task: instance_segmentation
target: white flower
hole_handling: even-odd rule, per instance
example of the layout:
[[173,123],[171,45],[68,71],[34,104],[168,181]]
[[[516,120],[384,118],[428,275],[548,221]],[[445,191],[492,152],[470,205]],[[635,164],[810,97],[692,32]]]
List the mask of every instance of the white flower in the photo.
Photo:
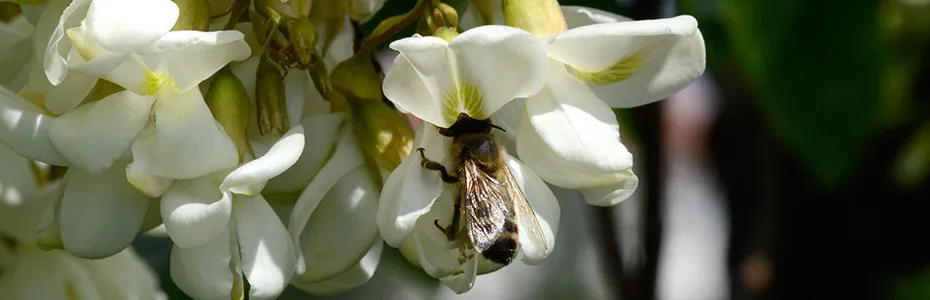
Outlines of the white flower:
[[665,98],[687,86],[703,73],[705,64],[703,40],[694,18],[687,16],[656,20],[632,21],[606,12],[580,7],[562,7],[570,29],[542,39],[551,62],[546,84],[542,91],[525,100],[525,118],[515,140],[518,156],[548,182],[565,188],[580,189],[589,204],[605,206],[615,204],[629,197],[637,186],[638,178],[632,173],[633,157],[620,140],[618,123],[611,109],[643,105]]
[[[501,26],[485,26],[469,30],[448,42],[437,37],[416,37],[399,40],[390,46],[400,52],[384,81],[384,94],[400,108],[432,124],[425,124],[418,130],[414,148],[422,147],[430,159],[442,163],[448,170],[454,170],[458,163],[451,153],[451,138],[439,135],[433,125],[448,128],[462,112],[476,119],[487,119],[514,98],[531,96],[539,91],[544,83],[548,60],[540,44],[531,34],[518,29]],[[422,168],[420,155],[415,152],[405,158],[389,177],[382,192],[377,218],[382,237],[391,246],[401,248],[410,261],[422,267],[430,276],[439,278],[454,291],[461,293],[470,289],[477,274],[487,272],[500,267],[473,253],[475,249],[464,249],[449,240],[434,226],[434,220],[447,225],[452,217],[452,204],[461,187],[457,184],[444,184],[438,172]],[[543,247],[528,237],[525,230],[520,231],[520,251],[524,263],[535,264],[545,259],[554,246],[559,216],[558,205],[552,193],[536,174],[508,154],[506,161],[536,214],[548,247]]]
[[[305,139],[302,126],[295,126],[256,159],[243,164],[231,172],[222,172],[192,179],[175,181],[162,197],[161,212],[169,235],[175,244],[171,254],[171,276],[175,283],[187,294],[197,299],[221,299],[240,298],[247,292],[250,299],[274,299],[281,293],[288,283],[297,265],[297,251],[284,225],[267,201],[260,193],[268,180],[282,173],[296,162],[304,148]],[[243,277],[248,281],[249,289],[245,290]],[[265,149],[256,143],[253,148]]]

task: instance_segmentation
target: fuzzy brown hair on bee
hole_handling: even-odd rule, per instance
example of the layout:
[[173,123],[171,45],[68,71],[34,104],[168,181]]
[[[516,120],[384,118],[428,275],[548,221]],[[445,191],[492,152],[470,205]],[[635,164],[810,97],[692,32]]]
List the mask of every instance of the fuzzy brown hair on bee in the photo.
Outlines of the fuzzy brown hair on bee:
[[528,230],[525,234],[536,242],[546,245],[535,215],[527,200],[506,163],[506,151],[491,133],[494,128],[504,130],[487,120],[478,120],[461,113],[457,121],[448,128],[440,128],[439,133],[453,139],[451,153],[458,163],[458,168],[451,175],[442,164],[428,159],[423,148],[417,149],[421,156],[421,165],[425,168],[438,171],[445,182],[461,184],[460,194],[454,199],[452,222],[444,228],[436,219],[434,224],[450,241],[454,241],[466,233],[469,243],[488,260],[505,265],[509,264],[518,253],[520,230]]

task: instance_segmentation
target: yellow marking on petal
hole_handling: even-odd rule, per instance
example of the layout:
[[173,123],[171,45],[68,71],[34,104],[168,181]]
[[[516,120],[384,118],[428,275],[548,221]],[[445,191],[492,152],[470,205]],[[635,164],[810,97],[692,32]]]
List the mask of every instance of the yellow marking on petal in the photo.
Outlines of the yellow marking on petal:
[[627,79],[640,69],[646,57],[642,52],[636,52],[631,55],[622,58],[612,65],[601,70],[592,72],[588,72],[576,69],[568,65],[565,66],[569,73],[589,84],[596,84],[600,85],[616,83]]
[[460,85],[455,89],[450,91],[445,95],[443,103],[443,117],[452,124],[457,120],[459,114],[463,112],[476,119],[486,119],[490,116],[485,116],[483,108],[483,98],[476,87],[466,83],[467,84]]
[[166,85],[172,88],[176,89],[176,84],[173,79],[160,73],[151,71],[152,70],[146,70],[144,79],[141,84],[142,90],[148,95],[153,95],[159,91],[162,87]]
[[90,61],[104,51],[100,46],[86,38],[79,26],[68,30],[66,32],[71,42],[72,46],[85,61]]
[[72,281],[67,281],[64,283],[65,295],[67,300],[79,300],[80,298]]

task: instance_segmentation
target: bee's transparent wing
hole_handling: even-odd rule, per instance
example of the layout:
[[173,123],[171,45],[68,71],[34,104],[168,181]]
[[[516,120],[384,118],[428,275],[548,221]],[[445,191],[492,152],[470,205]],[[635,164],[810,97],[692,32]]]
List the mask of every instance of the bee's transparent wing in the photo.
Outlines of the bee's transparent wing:
[[505,231],[504,224],[510,210],[509,206],[510,200],[506,199],[509,195],[504,191],[505,187],[494,177],[480,170],[473,161],[465,160],[463,166],[465,180],[464,185],[464,204],[463,209],[467,232],[477,250],[483,252],[492,246],[496,240],[497,236]]
[[511,172],[509,167],[505,167],[504,185],[506,186],[516,217],[519,230],[521,247],[523,252],[530,251],[541,251],[539,253],[547,253],[549,248],[545,236],[534,211],[528,201],[522,189]]

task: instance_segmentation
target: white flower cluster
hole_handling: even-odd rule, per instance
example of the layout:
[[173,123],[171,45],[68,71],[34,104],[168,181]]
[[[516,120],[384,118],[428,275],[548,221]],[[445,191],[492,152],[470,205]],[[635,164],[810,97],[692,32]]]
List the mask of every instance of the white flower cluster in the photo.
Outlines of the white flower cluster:
[[[371,45],[416,20],[450,13],[424,0],[404,20],[386,19],[369,38],[359,41],[352,23],[368,21],[381,7],[384,0],[323,1],[235,0],[49,0],[41,6],[22,6],[22,13],[0,25],[0,204],[0,298],[73,299],[157,298],[161,296],[148,269],[127,248],[136,236],[162,224],[172,242],[170,276],[180,289],[196,299],[275,299],[288,284],[311,293],[333,294],[367,283],[377,267],[384,242],[399,249],[412,262],[459,293],[470,290],[476,276],[504,266],[473,253],[476,242],[437,227],[463,215],[457,202],[468,197],[464,182],[451,182],[426,163],[426,156],[465,182],[455,138],[443,134],[464,116],[494,125],[494,137],[501,145],[503,167],[531,208],[518,215],[520,226],[517,250],[524,263],[539,264],[553,251],[559,223],[559,205],[546,183],[581,191],[590,205],[610,206],[627,198],[638,186],[630,153],[620,140],[619,126],[611,109],[637,106],[660,100],[692,83],[704,70],[704,44],[695,20],[690,16],[636,22],[606,12],[576,7],[561,7],[568,30],[540,34],[515,27],[488,24],[457,32],[457,18],[429,19],[426,33],[390,43],[399,54],[383,78],[375,70]],[[422,121],[414,136],[402,112]],[[481,18],[465,14],[462,23]],[[42,288],[55,279],[55,289]]]

